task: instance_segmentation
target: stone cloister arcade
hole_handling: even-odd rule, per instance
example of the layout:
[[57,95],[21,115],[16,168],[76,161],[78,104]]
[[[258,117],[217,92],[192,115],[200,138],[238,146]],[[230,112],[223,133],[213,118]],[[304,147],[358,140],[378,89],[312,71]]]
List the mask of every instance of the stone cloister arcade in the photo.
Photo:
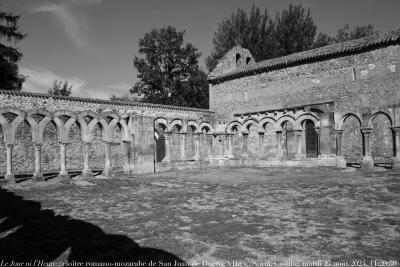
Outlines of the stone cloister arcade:
[[[67,111],[59,111],[52,113],[42,109],[32,110],[26,112],[16,108],[10,107],[2,107],[0,110],[0,120],[2,139],[6,148],[6,168],[5,179],[14,179],[14,172],[15,166],[19,171],[26,172],[25,166],[20,162],[14,162],[18,158],[29,162],[30,152],[23,155],[17,155],[13,152],[13,148],[22,144],[26,146],[33,148],[34,166],[34,170],[33,177],[38,180],[43,180],[42,166],[43,167],[42,151],[44,147],[48,147],[49,143],[45,138],[48,134],[55,136],[58,147],[59,155],[50,155],[58,158],[59,162],[50,167],[58,167],[60,177],[68,177],[67,164],[67,159],[75,157],[79,159],[81,155],[83,165],[82,174],[86,176],[93,175],[90,166],[90,153],[93,145],[100,135],[101,142],[103,147],[104,157],[103,173],[108,176],[112,170],[111,163],[112,158],[111,153],[111,147],[116,144],[120,144],[124,161],[123,167],[128,170],[131,159],[129,156],[129,142],[133,140],[128,131],[130,120],[129,115],[125,114],[118,115],[113,113],[103,113],[100,115],[92,111],[86,111],[78,113]],[[70,146],[75,146],[73,151],[68,150]]]
[[[366,168],[372,167],[374,162],[391,164],[396,168],[400,160],[400,126],[394,126],[395,109],[386,109],[361,114],[357,113],[323,112],[321,110],[304,107],[288,110],[280,110],[254,114],[236,114],[235,119],[228,122],[185,119],[161,117],[147,118],[128,113],[83,111],[79,112],[65,111],[50,112],[43,109],[37,109],[24,111],[14,107],[0,107],[1,142],[4,152],[0,162],[1,172],[7,181],[14,181],[15,173],[21,172],[26,173],[32,172],[34,179],[43,181],[43,172],[56,171],[61,178],[68,179],[70,170],[80,171],[83,176],[93,176],[93,170],[102,171],[103,175],[110,176],[117,170],[127,173],[155,172],[182,168],[209,166],[235,166],[240,165],[265,167],[272,166],[346,166],[346,162],[357,163]],[[143,151],[148,156],[144,159],[137,156]],[[147,128],[148,132],[142,132],[142,128]],[[148,120],[145,126],[141,120]],[[143,164],[148,167],[140,169]],[[333,140],[333,147],[329,142]]]

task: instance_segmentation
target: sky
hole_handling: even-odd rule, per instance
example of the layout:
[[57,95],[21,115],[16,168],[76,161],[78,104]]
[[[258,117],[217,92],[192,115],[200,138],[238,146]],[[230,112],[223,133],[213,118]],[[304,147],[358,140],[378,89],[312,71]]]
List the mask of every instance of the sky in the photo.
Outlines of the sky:
[[200,65],[205,70],[204,58],[210,54],[213,46],[212,39],[219,22],[240,7],[249,11],[254,4],[264,10],[266,7],[271,15],[288,7],[290,3],[301,4],[310,10],[318,31],[334,35],[338,29],[347,23],[351,26],[373,24],[375,29],[383,33],[400,28],[400,18],[398,14],[400,7],[400,0],[225,0],[22,0],[0,0],[2,10],[20,14],[19,29],[28,36],[16,45],[23,54],[23,58],[19,64],[20,72],[28,77],[23,86],[24,91],[47,93],[54,80],[67,80],[73,85],[72,96],[107,99],[112,95],[120,96],[127,93],[136,81],[137,72],[133,65],[133,57],[138,54],[138,40],[151,30],[169,25],[175,26],[178,31],[185,31],[185,41],[194,44],[202,54]]

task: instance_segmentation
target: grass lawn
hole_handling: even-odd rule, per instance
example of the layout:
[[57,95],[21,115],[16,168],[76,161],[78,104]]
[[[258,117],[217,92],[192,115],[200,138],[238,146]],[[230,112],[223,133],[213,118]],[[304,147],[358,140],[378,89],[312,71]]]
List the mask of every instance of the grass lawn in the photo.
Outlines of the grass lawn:
[[400,259],[400,172],[378,169],[374,172],[364,172],[353,169],[340,170],[331,168],[222,168],[218,169],[202,169],[109,179],[101,178],[86,179],[74,178],[71,184],[61,183],[55,179],[38,183],[27,181],[14,185],[3,186],[0,190],[0,259],[20,261],[40,260],[49,261],[107,261],[111,259],[125,261],[154,260],[158,266],[167,266],[170,261],[176,266],[183,261],[191,265],[238,266],[263,266],[285,264],[297,265],[320,260],[338,266],[342,264],[362,264],[374,266],[385,262],[397,267]]

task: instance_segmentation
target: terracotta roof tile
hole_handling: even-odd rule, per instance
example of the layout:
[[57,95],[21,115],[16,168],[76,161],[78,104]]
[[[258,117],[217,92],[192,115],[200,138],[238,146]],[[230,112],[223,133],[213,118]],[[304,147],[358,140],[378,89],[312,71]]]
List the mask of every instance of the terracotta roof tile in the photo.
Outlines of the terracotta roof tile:
[[400,32],[398,32],[386,35],[382,37],[378,38],[371,36],[340,43],[330,45],[310,50],[300,52],[277,58],[270,59],[236,69],[230,72],[216,76],[209,76],[208,81],[213,84],[214,84],[238,78],[288,67],[299,64],[303,64],[312,62],[325,60],[350,54],[363,52],[400,43]]

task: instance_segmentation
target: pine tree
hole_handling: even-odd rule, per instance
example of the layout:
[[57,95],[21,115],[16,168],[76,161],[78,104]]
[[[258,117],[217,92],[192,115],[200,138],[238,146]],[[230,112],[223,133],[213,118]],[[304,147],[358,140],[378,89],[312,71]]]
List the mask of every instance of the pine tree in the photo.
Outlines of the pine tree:
[[61,81],[54,80],[54,81],[52,85],[52,89],[51,87],[48,91],[49,94],[57,96],[70,96],[71,94],[73,85],[69,85],[68,82],[69,81],[64,81],[64,83]]
[[22,53],[16,48],[10,46],[10,42],[15,44],[19,41],[23,39],[26,35],[22,34],[18,29],[18,21],[20,16],[5,12],[0,10],[0,78],[0,89],[7,90],[21,90],[23,82],[25,81],[25,77],[19,74],[18,69],[17,63],[22,59]]

